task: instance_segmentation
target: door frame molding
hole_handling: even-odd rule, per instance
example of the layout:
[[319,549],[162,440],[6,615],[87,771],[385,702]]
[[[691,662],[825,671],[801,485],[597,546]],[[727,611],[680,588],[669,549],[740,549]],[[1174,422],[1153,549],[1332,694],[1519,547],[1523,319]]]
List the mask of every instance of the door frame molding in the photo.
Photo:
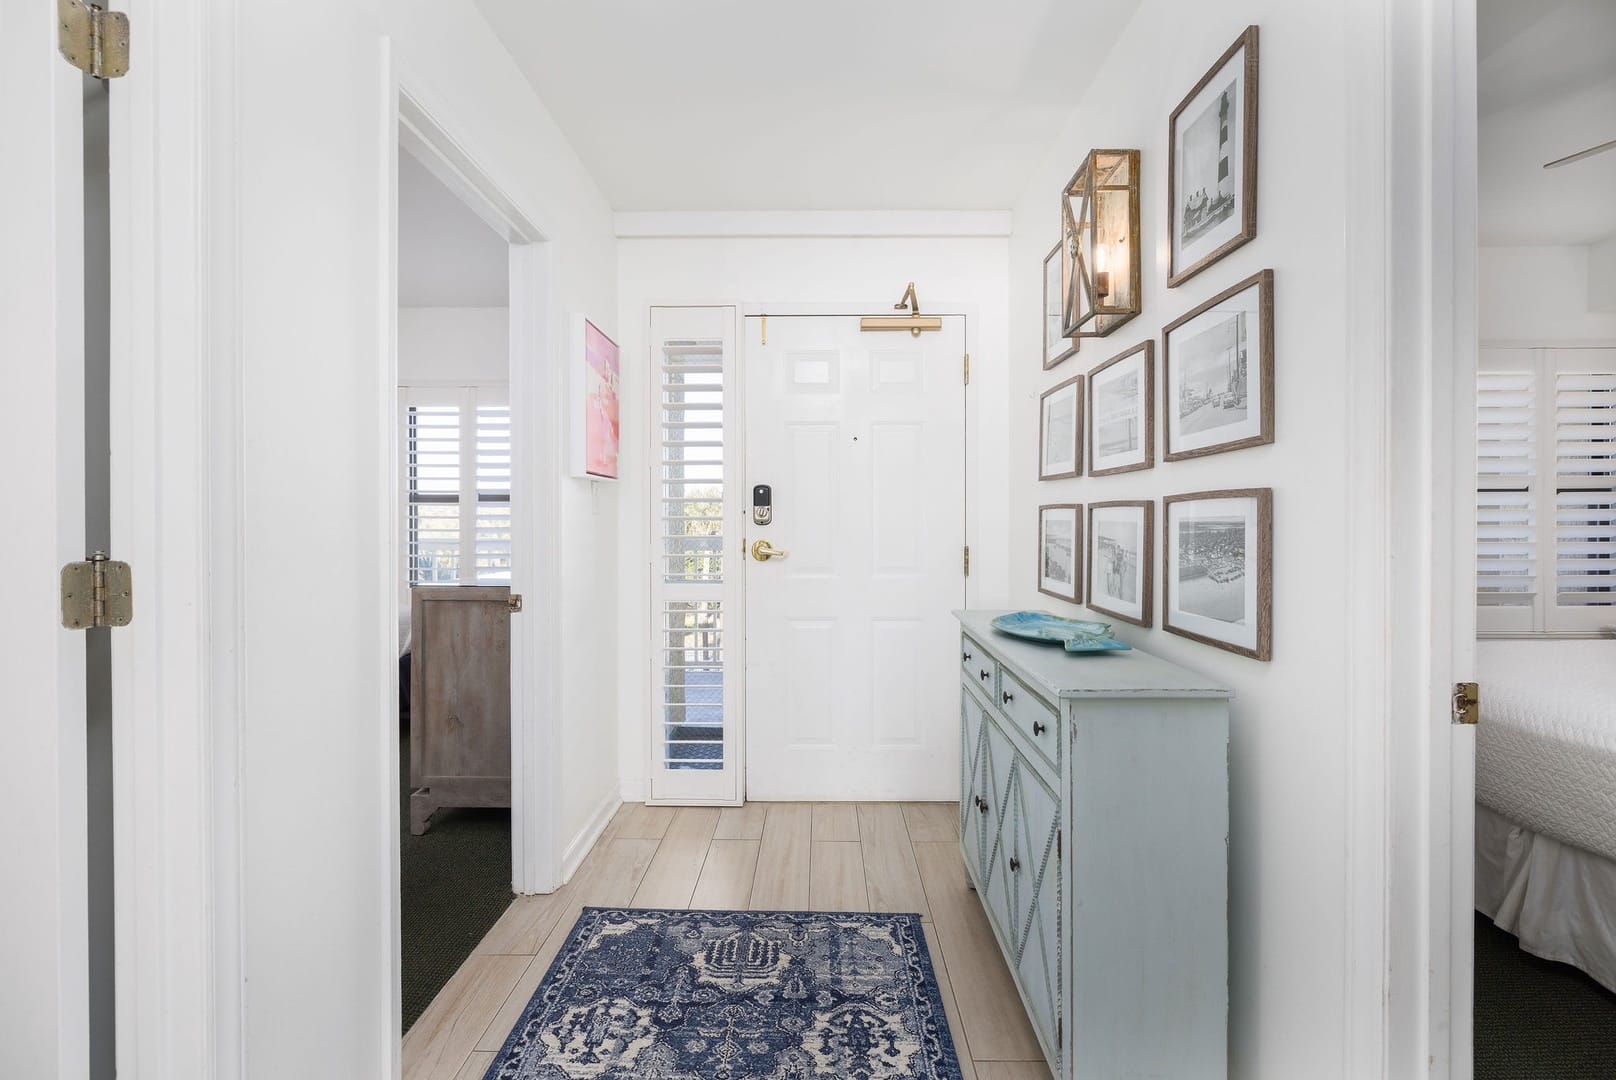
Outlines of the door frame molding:
[[1357,446],[1345,461],[1345,488],[1351,506],[1346,622],[1347,805],[1344,1060],[1343,1074],[1467,1080],[1471,1073],[1474,732],[1451,723],[1449,695],[1454,680],[1473,665],[1473,413],[1477,299],[1476,0],[1354,0],[1340,11],[1344,70],[1359,73],[1354,106],[1345,112],[1347,353],[1353,364],[1345,405]]

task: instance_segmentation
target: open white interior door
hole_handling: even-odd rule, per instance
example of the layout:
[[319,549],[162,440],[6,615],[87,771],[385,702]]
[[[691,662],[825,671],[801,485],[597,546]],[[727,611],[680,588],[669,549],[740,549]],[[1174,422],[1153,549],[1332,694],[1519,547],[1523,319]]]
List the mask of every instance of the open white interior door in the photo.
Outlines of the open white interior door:
[[0,383],[4,386],[0,446],[7,464],[7,572],[0,576],[0,666],[6,690],[0,713],[0,761],[6,762],[8,804],[16,818],[6,840],[6,885],[0,894],[0,1076],[80,1078],[88,1074],[88,927],[87,920],[85,635],[59,624],[58,569],[85,556],[84,461],[82,75],[57,53],[56,4],[7,0],[0,3],[0,131],[5,161],[0,170]]

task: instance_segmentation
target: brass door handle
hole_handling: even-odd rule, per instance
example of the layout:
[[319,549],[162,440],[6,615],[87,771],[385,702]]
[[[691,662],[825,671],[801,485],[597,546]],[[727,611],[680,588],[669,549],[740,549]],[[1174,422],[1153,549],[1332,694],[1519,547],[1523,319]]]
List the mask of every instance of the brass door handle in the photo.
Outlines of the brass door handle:
[[767,561],[772,558],[785,557],[790,554],[787,550],[775,548],[766,540],[758,540],[751,545],[751,555],[758,561]]

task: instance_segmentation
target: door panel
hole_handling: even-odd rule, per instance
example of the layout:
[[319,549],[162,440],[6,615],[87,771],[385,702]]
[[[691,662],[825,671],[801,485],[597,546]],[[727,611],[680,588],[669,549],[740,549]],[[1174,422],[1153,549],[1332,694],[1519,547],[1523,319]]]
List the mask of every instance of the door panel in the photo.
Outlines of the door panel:
[[0,576],[0,652],[5,673],[4,719],[0,723],[0,759],[8,763],[8,800],[31,825],[9,830],[6,845],[6,886],[0,892],[0,967],[6,987],[0,998],[0,1075],[26,1077],[85,1076],[88,1072],[89,993],[86,738],[86,633],[61,628],[56,570],[63,563],[85,558],[83,78],[56,50],[56,4],[8,2],[0,6],[0,133],[4,139],[5,167],[0,170],[0,350],[5,373],[6,421],[0,428],[0,449],[8,462],[6,563],[13,572]]
[[769,318],[746,323],[746,486],[771,485],[773,521],[759,526],[745,513],[747,545],[762,539],[789,554],[764,561],[745,556],[747,619],[747,793],[757,799],[950,799],[958,769],[951,654],[959,638],[950,611],[964,602],[964,454],[963,317],[944,317],[945,330],[916,337],[862,332],[855,316]]

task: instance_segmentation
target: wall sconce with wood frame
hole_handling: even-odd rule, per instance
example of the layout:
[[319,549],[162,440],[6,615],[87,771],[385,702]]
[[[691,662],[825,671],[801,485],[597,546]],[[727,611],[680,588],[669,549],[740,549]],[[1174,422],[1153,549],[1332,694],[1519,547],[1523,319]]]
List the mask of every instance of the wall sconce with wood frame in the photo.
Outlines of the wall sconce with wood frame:
[[1141,260],[1140,255],[1139,150],[1091,150],[1062,194],[1062,223],[1063,335],[1070,338],[1106,336],[1141,312]]

